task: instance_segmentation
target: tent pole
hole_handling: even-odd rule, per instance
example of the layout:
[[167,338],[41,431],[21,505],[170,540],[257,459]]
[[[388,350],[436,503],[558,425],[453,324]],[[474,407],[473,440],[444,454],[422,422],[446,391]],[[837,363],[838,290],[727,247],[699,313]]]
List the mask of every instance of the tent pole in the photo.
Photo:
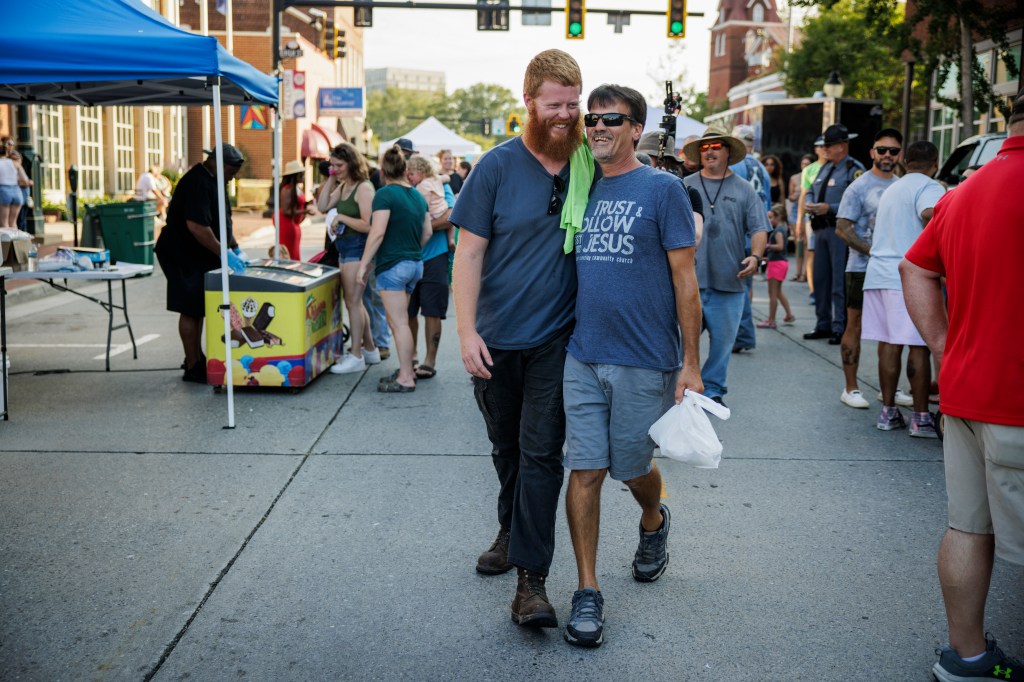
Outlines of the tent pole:
[[226,215],[225,177],[222,151],[223,137],[221,113],[221,93],[219,77],[213,86],[214,132],[215,142],[217,191],[218,195],[219,233],[221,268],[222,308],[224,327],[226,382],[228,410],[228,419],[227,428],[235,428],[235,421],[233,391],[233,363],[231,341],[229,282],[229,271],[227,257],[229,245],[227,240]]
[[[273,137],[273,158],[272,162],[273,180],[273,218],[275,234],[274,258],[281,258],[280,245],[280,213],[279,209],[280,193],[280,175],[281,167],[283,118],[280,110],[275,110]],[[301,260],[301,254],[290,254],[289,258],[293,260]]]

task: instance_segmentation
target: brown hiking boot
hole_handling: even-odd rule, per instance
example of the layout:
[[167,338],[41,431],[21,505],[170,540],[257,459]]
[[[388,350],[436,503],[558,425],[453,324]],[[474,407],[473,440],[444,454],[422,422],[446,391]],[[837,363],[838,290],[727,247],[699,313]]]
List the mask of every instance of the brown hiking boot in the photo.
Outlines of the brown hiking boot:
[[497,575],[502,574],[510,570],[512,566],[508,561],[508,554],[510,534],[510,528],[502,527],[499,531],[497,537],[488,550],[482,553],[478,559],[476,571],[482,574],[491,575]]
[[511,608],[512,620],[522,626],[554,628],[558,627],[556,614],[546,595],[545,582],[547,577],[519,568],[517,590]]

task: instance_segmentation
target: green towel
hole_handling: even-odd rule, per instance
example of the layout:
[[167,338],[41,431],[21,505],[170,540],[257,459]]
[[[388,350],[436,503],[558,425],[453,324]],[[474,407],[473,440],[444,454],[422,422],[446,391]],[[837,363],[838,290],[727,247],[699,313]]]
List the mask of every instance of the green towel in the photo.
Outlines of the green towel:
[[560,227],[566,231],[564,246],[564,254],[572,253],[574,247],[575,235],[582,227],[591,187],[595,175],[594,158],[585,138],[583,143],[576,149],[570,158],[570,176],[566,199],[563,205],[561,216]]

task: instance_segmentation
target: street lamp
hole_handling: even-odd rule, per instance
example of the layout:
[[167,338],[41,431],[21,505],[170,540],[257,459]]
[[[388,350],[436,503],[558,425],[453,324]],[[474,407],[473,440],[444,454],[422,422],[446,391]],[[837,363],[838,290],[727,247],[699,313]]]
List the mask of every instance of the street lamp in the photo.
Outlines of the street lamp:
[[839,75],[838,70],[833,69],[829,75],[823,87],[824,94],[828,97],[833,98],[841,98],[844,91],[844,84]]

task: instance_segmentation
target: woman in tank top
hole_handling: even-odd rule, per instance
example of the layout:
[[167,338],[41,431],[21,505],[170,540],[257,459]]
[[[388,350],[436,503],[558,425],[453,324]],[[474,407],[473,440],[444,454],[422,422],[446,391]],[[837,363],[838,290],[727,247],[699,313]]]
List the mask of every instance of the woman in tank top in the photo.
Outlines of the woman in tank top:
[[357,274],[370,228],[371,209],[375,191],[369,180],[369,170],[364,156],[349,143],[341,143],[332,150],[330,161],[330,175],[321,189],[318,199],[318,209],[325,213],[333,208],[338,212],[327,224],[327,238],[333,240],[338,252],[341,283],[350,329],[350,351],[342,356],[331,368],[331,372],[338,374],[362,371],[369,364],[379,364],[380,354],[373,341],[367,312],[363,303],[364,282],[359,281]]

